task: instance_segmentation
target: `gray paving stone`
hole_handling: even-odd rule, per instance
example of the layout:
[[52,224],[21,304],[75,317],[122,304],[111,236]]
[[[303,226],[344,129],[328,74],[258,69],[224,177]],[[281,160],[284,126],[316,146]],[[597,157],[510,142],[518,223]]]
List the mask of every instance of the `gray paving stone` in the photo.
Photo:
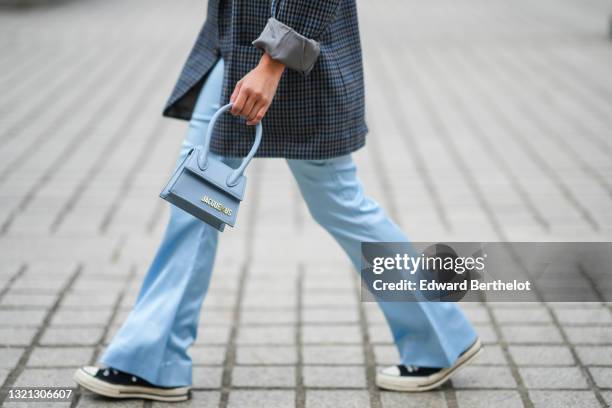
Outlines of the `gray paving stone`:
[[368,329],[369,334],[371,342],[375,344],[393,344],[393,338],[390,329],[387,325],[371,325]]
[[52,306],[55,302],[58,296],[54,294],[32,294],[14,293],[10,290],[0,301],[0,305],[5,306],[22,306],[48,308]]
[[355,323],[359,321],[359,314],[357,308],[336,308],[332,309],[328,308],[307,308],[303,310],[302,319],[304,323]]
[[583,389],[588,388],[587,382],[579,368],[575,367],[552,368],[550,367],[524,367],[518,369],[524,383],[527,388],[542,389]]
[[198,408],[207,408],[218,407],[220,398],[220,392],[216,391],[191,391],[191,397],[188,401],[180,402],[167,403],[159,402],[153,402],[152,405],[153,408],[185,408],[189,407]]
[[0,368],[0,384],[4,383],[10,372],[10,370],[6,368]]
[[52,317],[51,322],[51,326],[57,327],[62,326],[104,326],[108,325],[112,310],[110,307],[105,309],[87,310],[81,310],[59,309]]
[[612,314],[609,309],[603,308],[564,309],[555,309],[554,312],[561,324],[579,325],[590,324],[612,325]]
[[568,301],[564,302],[548,302],[547,304],[552,310],[567,309],[575,310],[576,309],[599,309],[603,307],[602,303],[598,302],[584,301],[585,302],[575,301]]
[[45,276],[42,280],[41,277],[24,275],[22,278],[17,279],[11,287],[12,292],[44,293],[51,294],[58,293],[65,285],[68,279],[69,275],[63,275]]
[[303,298],[303,307],[308,308],[313,307],[317,308],[325,306],[334,306],[346,308],[356,308],[358,303],[358,299],[355,295],[354,291],[352,289],[345,290],[327,291],[305,292]]
[[552,319],[548,311],[543,307],[539,307],[535,308],[523,308],[519,309],[497,308],[493,308],[493,313],[499,324],[512,323],[520,323],[524,324],[529,323],[551,323]]
[[70,278],[77,267],[76,261],[69,259],[56,259],[51,260],[43,260],[31,259],[28,263],[28,268],[25,273],[24,277],[27,279],[49,280],[56,281],[61,277]]
[[24,327],[31,326],[35,327],[41,325],[47,313],[45,310],[0,310],[0,326],[9,326],[16,327],[14,326]]
[[94,353],[94,347],[35,347],[26,364],[27,366],[32,367],[76,367],[90,363]]
[[65,387],[72,388],[76,386],[72,379],[73,369],[63,368],[26,368],[17,379],[15,383],[15,387]]
[[351,366],[347,367],[335,366],[306,366],[303,368],[304,386],[309,387],[334,388],[365,388],[366,384],[364,367],[360,366]]
[[565,346],[525,346],[513,345],[508,348],[516,365],[535,365],[539,366],[554,365],[566,366],[575,364],[575,361],[569,348]]
[[295,331],[294,327],[288,326],[277,326],[257,327],[243,326],[238,329],[237,344],[291,344],[295,343]]
[[[70,401],[66,401],[64,402],[43,402],[45,403],[38,402],[36,406],[48,408],[68,408],[72,405]],[[31,406],[31,403],[25,402],[11,402],[5,401],[2,406],[4,408],[22,408],[26,407]]]
[[25,349],[24,348],[8,347],[0,347],[0,368],[14,368],[22,355]]
[[608,345],[612,343],[612,330],[608,327],[564,327],[563,329],[571,343],[576,344]]
[[295,387],[295,368],[284,366],[235,366],[232,372],[232,385],[246,387]]
[[85,294],[86,293],[93,293],[101,291],[116,292],[121,291],[125,283],[123,280],[118,280],[112,275],[107,276],[89,275],[81,275],[71,287],[71,291],[75,293]]
[[[115,336],[119,330],[121,326],[117,325],[113,325],[109,327],[104,339],[104,345],[109,345],[112,340]],[[203,346],[202,341],[198,339],[194,345],[197,346]]]
[[292,293],[276,293],[272,294],[266,293],[258,293],[252,294],[245,295],[242,301],[242,307],[246,309],[250,307],[259,307],[263,306],[273,308],[292,308],[296,306],[296,301],[297,297]]
[[29,345],[36,333],[36,328],[4,328],[0,327],[0,344],[5,345],[20,346],[25,345]]
[[228,408],[262,407],[271,408],[293,408],[294,406],[295,394],[293,390],[235,390],[230,393],[229,398]]
[[[108,407],[110,403],[108,398],[102,397],[87,391],[84,391],[84,393],[81,397],[77,406],[79,408],[104,407]],[[143,400],[134,399],[132,400],[112,400],[112,406],[122,408],[142,408],[145,404]]]
[[[253,268],[244,286],[244,292],[248,294],[255,293],[268,293],[272,294],[281,293],[289,293],[295,296],[296,290],[296,274],[289,271],[285,268],[282,272],[278,273],[260,274],[256,268]],[[269,284],[274,280],[274,285]],[[223,280],[224,285],[228,283]],[[236,290],[236,285],[232,288]],[[281,275],[282,279],[277,278]]]
[[447,406],[443,392],[439,391],[432,391],[424,393],[408,393],[381,391],[380,396],[383,408],[446,408]]
[[[347,287],[347,282],[352,278],[354,273],[351,266],[346,264],[340,264],[334,265],[331,261],[329,264],[320,262],[316,265],[306,265],[307,272],[303,277],[303,288],[305,292],[312,293],[316,293],[324,291],[343,291],[349,293],[352,291]],[[316,270],[315,274],[309,272]]]
[[608,389],[612,389],[612,367],[592,367],[588,369],[598,387]]
[[471,364],[474,365],[507,365],[508,363],[500,346],[498,345],[487,345],[480,354]]
[[483,325],[479,325],[475,326],[476,331],[481,340],[485,345],[490,344],[497,343],[499,340],[496,332],[492,325],[485,324]]
[[532,390],[528,393],[534,405],[534,408],[549,408],[553,407],[558,408],[574,408],[578,407],[583,408],[601,408],[601,405],[597,399],[596,395],[591,391],[538,391]]
[[381,325],[386,324],[386,320],[378,304],[370,302],[362,302],[362,306],[364,309],[366,317],[367,324],[377,325]]
[[23,266],[22,262],[17,261],[13,260],[14,261],[5,261],[0,264],[0,276],[2,277],[6,277],[6,278],[14,276],[19,270]]
[[453,386],[460,389],[463,388],[499,388],[504,389],[509,388],[511,389],[516,388],[516,383],[509,368],[504,367],[468,366],[457,372],[452,378],[452,382]]
[[195,344],[202,346],[207,345],[226,345],[230,335],[231,328],[229,326],[221,325],[207,325],[199,327],[198,332],[198,336]]
[[295,346],[251,346],[238,346],[236,353],[236,360],[237,364],[245,364],[249,365],[268,364],[272,365],[277,364],[295,364],[297,361],[297,350]]
[[103,333],[103,328],[99,327],[93,327],[89,328],[49,328],[45,331],[40,340],[40,344],[47,346],[70,345],[89,346],[96,345]]
[[[123,262],[119,260],[111,263],[91,262],[84,261],[81,263],[83,266],[79,280],[86,281],[106,281],[110,280],[121,281],[127,281],[130,272],[135,265],[128,262]],[[144,270],[138,271],[135,272],[141,276],[144,276]],[[140,288],[140,282],[136,283],[132,280],[132,285],[136,285]],[[104,191],[100,196],[107,196]],[[158,244],[157,240],[155,240],[154,244]],[[144,267],[144,268],[148,267],[148,264]]]
[[466,391],[458,390],[456,393],[456,397],[459,408],[487,408],[491,407],[502,408],[521,408],[524,406],[521,399],[520,395],[517,391],[511,390],[488,391],[472,390]]
[[604,346],[600,347],[596,346],[576,346],[575,350],[579,358],[584,365],[612,365],[612,346]]
[[201,347],[194,347],[190,348],[188,352],[192,359],[193,365],[222,365],[225,359],[226,347],[224,346],[205,346]]
[[273,309],[263,309],[247,308],[242,311],[241,316],[241,322],[246,325],[251,324],[294,324],[297,318],[296,311],[291,308],[284,308],[279,310]]
[[[219,290],[213,290],[208,293],[204,301],[204,307],[231,307],[236,304],[236,300],[237,292],[234,290],[229,290],[220,288]],[[242,302],[249,300],[244,297],[243,296]],[[263,303],[256,303],[257,306],[261,306]],[[267,305],[264,302],[263,305]]]
[[348,390],[307,390],[305,408],[363,408],[369,406],[369,397],[366,391]]
[[400,359],[399,353],[395,345],[374,345],[374,351],[376,364],[382,366],[399,364]]
[[562,343],[563,340],[560,332],[555,326],[550,325],[518,326],[502,326],[501,328],[503,335],[507,342],[512,343],[544,343],[549,344]]
[[324,344],[360,344],[362,340],[359,326],[355,325],[303,325],[302,339],[305,344],[319,343]]
[[61,302],[62,307],[84,308],[91,309],[100,308],[107,309],[108,307],[112,307],[116,304],[118,297],[118,293],[96,294],[68,293]]
[[[233,317],[233,308],[217,307],[213,308],[209,307],[207,308],[203,308],[200,315],[200,325],[204,327],[208,325],[225,325],[232,321]],[[240,316],[243,320],[244,315]],[[124,319],[119,320],[123,321]]]
[[478,305],[472,307],[462,307],[463,311],[468,318],[469,321],[473,324],[485,324],[490,323],[490,319],[489,314],[486,308]]
[[334,346],[325,346],[305,345],[302,350],[303,360],[303,364],[323,364],[327,365],[336,364],[342,365],[355,364],[364,364],[364,352],[361,346],[346,345]]
[[219,388],[221,385],[222,375],[223,369],[220,367],[207,367],[197,366],[193,368],[193,388]]
[[604,400],[608,405],[608,406],[612,406],[612,391],[606,391],[601,393]]

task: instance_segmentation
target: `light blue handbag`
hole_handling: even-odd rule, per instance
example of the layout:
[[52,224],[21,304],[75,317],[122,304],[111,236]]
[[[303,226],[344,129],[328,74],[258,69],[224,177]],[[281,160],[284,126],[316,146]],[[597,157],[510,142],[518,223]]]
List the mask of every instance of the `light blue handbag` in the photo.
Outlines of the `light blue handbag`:
[[261,122],[256,127],[255,140],[251,149],[238,168],[234,169],[214,157],[209,157],[208,152],[214,126],[219,116],[230,109],[232,105],[228,104],[219,109],[212,117],[209,124],[203,145],[194,147],[178,167],[168,183],[161,193],[160,197],[207,223],[222,232],[226,224],[234,227],[239,206],[244,196],[246,181],[244,174],[245,169],[255,154],[260,144],[263,132]]

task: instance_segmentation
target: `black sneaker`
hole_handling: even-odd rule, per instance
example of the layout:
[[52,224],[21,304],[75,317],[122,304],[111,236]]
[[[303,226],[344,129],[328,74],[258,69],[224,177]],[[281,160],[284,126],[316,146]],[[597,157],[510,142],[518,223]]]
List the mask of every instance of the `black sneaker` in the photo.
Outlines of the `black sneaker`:
[[461,354],[453,366],[446,368],[441,368],[423,367],[400,365],[388,367],[380,371],[376,377],[376,383],[380,388],[397,391],[415,392],[431,390],[438,387],[448,380],[452,374],[456,373],[460,368],[466,365],[474,359],[482,351],[482,344],[478,338],[470,347]]
[[85,366],[78,369],[74,374],[73,378],[80,386],[97,394],[113,398],[137,398],[170,402],[183,401],[188,399],[190,387],[179,387],[169,388],[156,386],[139,377],[111,368],[101,368],[90,366]]

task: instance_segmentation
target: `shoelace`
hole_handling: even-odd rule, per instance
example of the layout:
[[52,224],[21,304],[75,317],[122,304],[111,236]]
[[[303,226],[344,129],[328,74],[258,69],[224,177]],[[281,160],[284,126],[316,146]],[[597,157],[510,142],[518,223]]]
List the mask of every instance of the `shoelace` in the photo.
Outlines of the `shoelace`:
[[410,371],[410,373],[418,371],[419,368],[417,366],[411,365],[407,365],[405,366],[407,369],[409,373]]

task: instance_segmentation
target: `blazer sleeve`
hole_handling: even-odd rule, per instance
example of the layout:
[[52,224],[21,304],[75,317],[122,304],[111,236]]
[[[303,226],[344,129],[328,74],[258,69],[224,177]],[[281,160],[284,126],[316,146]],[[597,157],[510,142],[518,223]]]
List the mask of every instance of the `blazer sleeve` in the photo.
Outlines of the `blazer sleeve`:
[[262,49],[274,59],[282,62],[288,67],[307,75],[312,69],[321,52],[317,39],[333,21],[338,7],[341,0],[273,0],[272,14],[260,36],[253,42],[254,46]]

